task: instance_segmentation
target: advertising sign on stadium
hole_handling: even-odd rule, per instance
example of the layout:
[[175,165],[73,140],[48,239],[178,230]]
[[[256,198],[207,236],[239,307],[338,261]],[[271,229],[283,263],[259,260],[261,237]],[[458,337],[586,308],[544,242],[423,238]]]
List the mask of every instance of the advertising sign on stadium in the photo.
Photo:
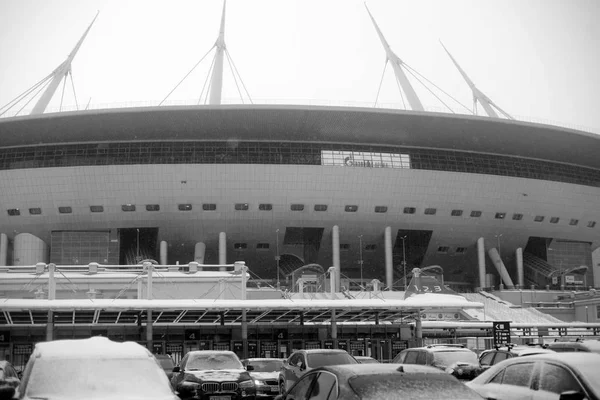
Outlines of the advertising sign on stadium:
[[321,153],[322,165],[367,168],[410,168],[410,157],[408,154],[386,153],[363,152],[345,151],[335,151],[323,150]]

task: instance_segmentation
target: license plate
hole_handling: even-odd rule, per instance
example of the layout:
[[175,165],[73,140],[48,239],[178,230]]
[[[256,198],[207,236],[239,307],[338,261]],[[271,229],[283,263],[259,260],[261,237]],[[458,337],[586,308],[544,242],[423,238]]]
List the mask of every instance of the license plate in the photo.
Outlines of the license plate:
[[229,396],[210,396],[210,400],[231,400],[231,397]]
[[279,392],[279,387],[277,386],[270,386],[271,393],[272,392]]

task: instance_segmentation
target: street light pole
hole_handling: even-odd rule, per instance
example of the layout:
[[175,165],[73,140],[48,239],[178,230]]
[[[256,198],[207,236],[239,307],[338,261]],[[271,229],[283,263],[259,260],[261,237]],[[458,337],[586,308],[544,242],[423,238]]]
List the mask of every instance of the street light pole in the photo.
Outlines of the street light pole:
[[362,235],[359,235],[359,255],[360,275],[360,280],[361,292],[363,289],[363,265],[362,248]]
[[404,289],[406,292],[407,288],[407,284],[406,267],[406,261],[405,244],[405,240],[407,237],[407,235],[406,235],[402,237],[401,237],[403,245],[403,264],[404,284]]
[[276,262],[276,266],[277,272],[276,270],[277,278],[277,288],[279,291],[280,287],[280,264],[279,245],[279,229],[277,229],[276,232],[277,239],[276,240],[276,256],[275,258]]

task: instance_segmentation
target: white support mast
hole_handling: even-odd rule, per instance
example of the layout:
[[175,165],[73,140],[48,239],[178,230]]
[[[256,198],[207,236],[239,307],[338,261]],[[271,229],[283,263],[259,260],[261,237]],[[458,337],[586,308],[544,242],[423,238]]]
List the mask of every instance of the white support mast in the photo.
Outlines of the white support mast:
[[62,79],[67,77],[68,74],[71,73],[71,65],[74,58],[95,21],[99,13],[98,12],[87,29],[65,61],[56,68],[50,76],[51,81],[39,100],[38,100],[31,113],[31,115],[42,114],[44,112],[55,93]]
[[402,68],[403,62],[391,49],[365,3],[366,8],[378,34],[386,53],[386,62],[389,61],[393,68],[397,80],[400,84],[405,94],[412,109],[418,111],[424,111],[424,108],[412,86],[406,76]]
[[473,96],[474,110],[472,111],[476,112],[476,105],[478,101],[490,117],[499,118],[498,114],[496,112],[492,107],[493,106],[499,111],[507,118],[513,120],[511,119],[515,119],[503,110],[481,91],[479,90],[456,61],[450,53],[446,48],[440,40],[441,45],[444,49],[469,86],[472,91]]
[[224,0],[223,9],[219,35],[215,44],[216,50],[210,85],[210,93],[209,104],[214,105],[220,105],[221,103],[222,88],[223,82],[223,71],[224,53],[226,50],[224,35],[225,31],[225,22],[226,0]]

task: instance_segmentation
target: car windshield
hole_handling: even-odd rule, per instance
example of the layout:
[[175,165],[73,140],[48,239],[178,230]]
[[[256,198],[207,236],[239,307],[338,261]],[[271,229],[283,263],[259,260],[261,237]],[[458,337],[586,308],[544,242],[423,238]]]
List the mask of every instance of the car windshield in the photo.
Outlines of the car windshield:
[[[364,400],[401,399],[405,398],[426,400],[459,399],[463,400],[478,399],[482,399],[479,395],[455,379],[432,379],[430,374],[401,374],[395,373],[391,374],[364,375],[355,377],[349,379],[349,383],[353,390]],[[448,378],[453,378],[449,374]]]
[[67,399],[78,400],[85,399],[89,400],[98,399],[106,400],[139,399],[169,399],[173,398],[166,375],[152,359],[123,359],[119,358],[103,359],[94,358],[86,359],[49,359],[39,358],[34,363],[31,374],[27,384],[25,396],[34,399]]
[[479,364],[479,362],[476,353],[469,351],[436,351],[434,354],[434,358],[433,365],[440,368],[445,368],[450,366],[455,363],[460,362],[474,364]]
[[271,360],[254,360],[256,361],[251,360],[247,363],[254,368],[253,372],[270,372],[279,371],[283,365],[283,361],[278,359]]
[[346,353],[315,353],[307,355],[307,363],[308,367],[313,368],[324,366],[346,364],[357,364],[358,362],[350,355]]
[[197,370],[201,371],[208,370],[245,369],[244,368],[241,362],[235,355],[227,354],[199,354],[191,357],[188,361],[185,367],[186,370]]

